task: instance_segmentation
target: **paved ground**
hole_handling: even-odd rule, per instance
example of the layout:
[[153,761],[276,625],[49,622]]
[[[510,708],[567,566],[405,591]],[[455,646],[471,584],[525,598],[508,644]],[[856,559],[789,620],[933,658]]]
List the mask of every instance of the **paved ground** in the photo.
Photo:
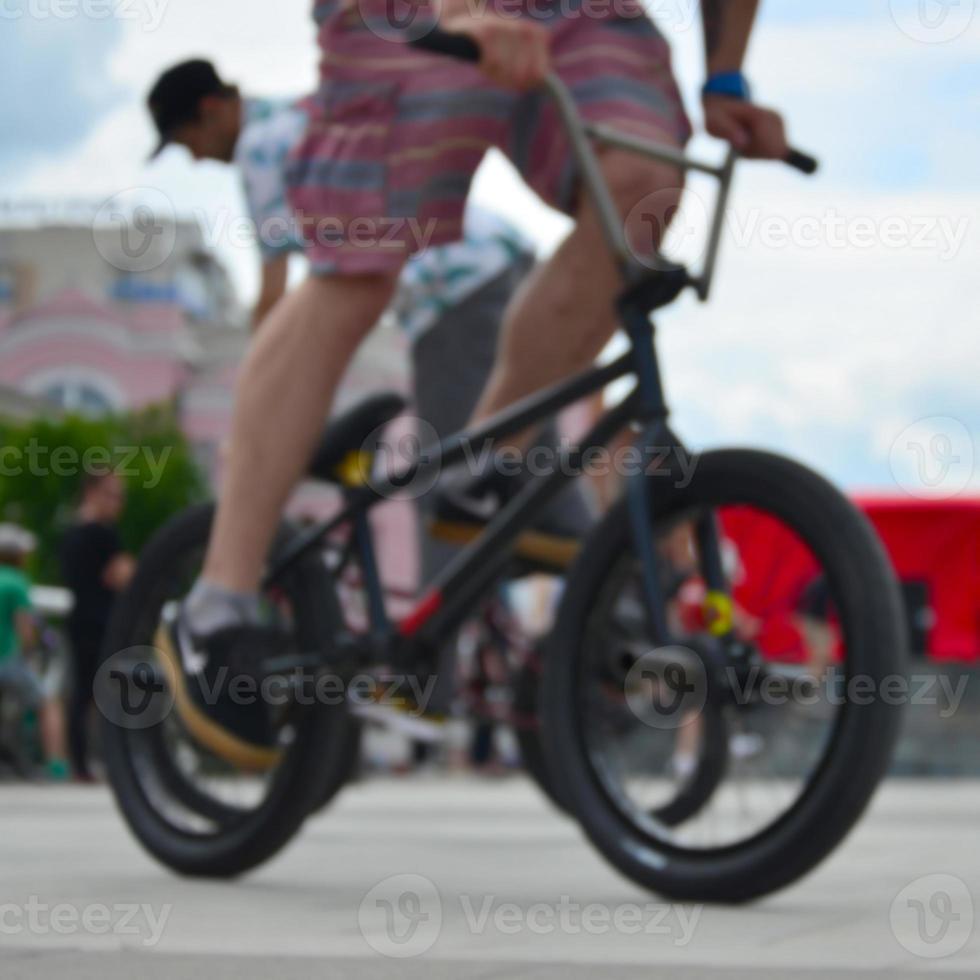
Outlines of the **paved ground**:
[[802,884],[756,905],[738,908],[671,906],[635,889],[604,865],[582,840],[575,826],[550,810],[522,779],[492,782],[461,780],[378,781],[349,789],[332,809],[309,823],[301,839],[261,872],[233,885],[179,880],[151,862],[127,835],[104,789],[0,787],[0,974],[8,980],[62,976],[108,980],[119,977],[296,978],[497,978],[664,977],[768,980],[778,978],[919,978],[939,973],[980,975],[980,931],[973,927],[973,903],[980,903],[980,783],[892,782],[879,797],[871,814],[837,854]]

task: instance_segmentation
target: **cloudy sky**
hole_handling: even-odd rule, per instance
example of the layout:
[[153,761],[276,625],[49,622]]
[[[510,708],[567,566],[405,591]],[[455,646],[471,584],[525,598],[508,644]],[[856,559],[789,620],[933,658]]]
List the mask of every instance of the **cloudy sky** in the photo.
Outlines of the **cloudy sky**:
[[[851,488],[952,496],[969,483],[976,490],[980,468],[980,181],[980,12],[976,0],[767,1],[747,66],[759,98],[787,112],[794,141],[821,156],[825,167],[813,181],[774,165],[745,165],[739,177],[714,296],[707,306],[686,300],[661,318],[661,348],[676,425],[697,446],[736,442],[765,445],[800,456]],[[314,84],[316,59],[308,0],[5,0],[0,6],[0,134],[0,217],[45,209],[56,214],[76,199],[96,202],[127,188],[162,189],[179,211],[199,218],[248,299],[256,286],[256,257],[232,235],[230,218],[244,212],[234,174],[216,164],[192,165],[179,149],[146,166],[153,138],[141,101],[157,71],[188,55],[210,55],[226,76],[257,94],[301,94]],[[500,159],[487,159],[475,192],[480,201],[513,217],[546,253],[564,233],[565,221],[534,201]],[[671,43],[690,110],[696,116],[701,56],[695,0],[646,0]],[[696,181],[672,242],[681,255],[697,258],[699,221],[711,199],[709,186]],[[717,158],[719,147],[699,136],[691,151]]]

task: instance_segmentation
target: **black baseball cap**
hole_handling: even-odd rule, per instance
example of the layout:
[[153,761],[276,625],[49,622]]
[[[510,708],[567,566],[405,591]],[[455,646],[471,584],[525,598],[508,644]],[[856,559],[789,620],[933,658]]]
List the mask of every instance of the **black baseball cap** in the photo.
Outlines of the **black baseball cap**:
[[161,139],[149,159],[155,158],[172,140],[174,131],[180,126],[197,119],[201,100],[207,96],[227,93],[233,89],[222,81],[213,64],[205,59],[193,59],[181,63],[164,72],[153,87],[147,99],[149,109]]

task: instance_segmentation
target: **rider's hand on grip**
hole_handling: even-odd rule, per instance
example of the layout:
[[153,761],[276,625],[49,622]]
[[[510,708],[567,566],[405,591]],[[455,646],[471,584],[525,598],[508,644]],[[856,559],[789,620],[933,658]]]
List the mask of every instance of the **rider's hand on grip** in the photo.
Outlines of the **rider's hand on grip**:
[[474,16],[463,14],[446,21],[447,30],[438,27],[411,43],[422,49],[455,57],[467,61],[478,63],[483,73],[493,82],[503,87],[526,91],[542,85],[550,67],[549,49],[551,34],[543,25],[526,20],[516,20],[493,16]]

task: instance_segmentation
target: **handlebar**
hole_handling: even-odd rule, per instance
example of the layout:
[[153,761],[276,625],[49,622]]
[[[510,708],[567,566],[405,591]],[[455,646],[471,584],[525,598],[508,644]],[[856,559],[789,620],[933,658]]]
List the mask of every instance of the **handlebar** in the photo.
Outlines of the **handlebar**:
[[819,161],[814,157],[798,149],[791,147],[783,161],[783,162],[807,176],[811,176],[816,173],[819,168]]
[[[452,57],[462,61],[477,64],[481,59],[481,50],[476,41],[467,35],[448,32],[436,26],[430,32],[411,41],[412,45],[420,49]],[[791,148],[782,162],[807,175],[812,175],[818,170],[819,164],[816,158],[796,148]]]
[[[735,150],[730,148],[724,163],[718,166],[695,160],[674,147],[625,134],[605,125],[588,123],[583,120],[569,90],[557,75],[553,73],[545,77],[544,87],[555,102],[566,131],[584,183],[598,210],[606,240],[625,270],[636,270],[636,262],[627,243],[619,214],[601,170],[593,143],[619,147],[655,159],[670,163],[684,170],[693,170],[711,175],[719,181],[719,190],[703,269],[699,276],[686,275],[702,302],[708,297],[721,237],[723,222],[735,164],[739,158]],[[482,59],[481,49],[473,38],[435,27],[426,34],[408,41],[415,48],[476,64]],[[782,162],[807,175],[815,174],[819,165],[815,158],[792,147]],[[654,258],[666,268],[675,265],[655,251]]]

